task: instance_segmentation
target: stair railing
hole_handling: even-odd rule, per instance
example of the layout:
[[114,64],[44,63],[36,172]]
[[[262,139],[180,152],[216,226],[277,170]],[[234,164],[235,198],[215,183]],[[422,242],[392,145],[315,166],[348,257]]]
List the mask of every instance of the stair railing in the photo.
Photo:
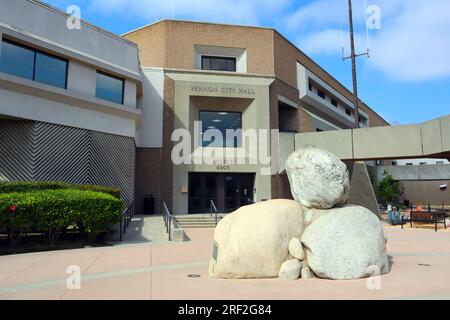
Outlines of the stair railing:
[[210,200],[210,208],[211,218],[214,213],[215,217],[215,226],[217,226],[218,216],[217,218],[218,212],[218,210],[213,200]]
[[172,219],[173,217],[165,202],[163,200],[163,215],[167,234],[168,232],[168,238],[170,242],[171,240],[171,231]]
[[129,225],[134,214],[134,202],[132,202],[122,213],[120,218],[119,233],[119,240],[122,241],[123,235],[124,234],[126,233],[126,230]]

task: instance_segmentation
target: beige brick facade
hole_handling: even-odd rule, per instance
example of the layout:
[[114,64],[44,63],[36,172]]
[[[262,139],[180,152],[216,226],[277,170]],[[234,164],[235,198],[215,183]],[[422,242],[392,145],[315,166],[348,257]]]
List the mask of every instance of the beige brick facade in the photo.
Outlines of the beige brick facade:
[[[280,121],[290,130],[301,132],[316,131],[313,120],[308,111],[333,124],[339,125],[332,116],[321,112],[300,100],[297,84],[297,61],[346,98],[352,101],[352,93],[311,59],[275,30],[270,28],[248,27],[206,23],[165,20],[129,33],[123,36],[139,45],[141,67],[159,67],[168,69],[195,70],[195,45],[245,49],[247,74],[274,76],[275,80],[269,87],[270,119],[270,128],[278,130]],[[138,206],[143,195],[147,193],[155,193],[157,208],[161,209],[162,199],[170,208],[173,200],[173,166],[170,158],[172,146],[170,138],[174,125],[174,110],[175,88],[174,81],[166,76],[164,86],[163,147],[159,155],[160,163],[154,167],[159,171],[150,173],[150,168],[157,157],[157,152],[153,150],[138,150],[137,164],[138,173],[136,198]],[[272,198],[291,198],[287,176],[275,174],[271,179],[271,190]],[[363,102],[360,106],[370,117],[370,126],[383,126],[389,124]],[[297,105],[297,109],[292,108],[280,114],[278,96],[283,96]],[[140,170],[145,173],[139,178]],[[160,187],[149,186],[153,184]]]

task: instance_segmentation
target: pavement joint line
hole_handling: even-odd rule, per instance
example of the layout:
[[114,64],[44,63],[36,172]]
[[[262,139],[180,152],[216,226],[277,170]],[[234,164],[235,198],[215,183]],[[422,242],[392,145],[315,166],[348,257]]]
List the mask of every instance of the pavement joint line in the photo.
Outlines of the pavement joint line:
[[237,294],[242,300],[246,300],[246,299],[232,284],[229,280],[230,279],[225,279],[226,281],[229,285]]
[[0,281],[0,287],[1,289],[1,284],[12,278],[21,272],[23,272],[29,268],[31,268],[32,267],[46,258],[50,258],[53,254],[51,253],[47,255],[45,255],[42,257],[41,257],[34,262],[18,270],[11,275]]
[[[109,272],[86,275],[81,275],[81,283],[85,282],[89,282],[99,280],[107,278],[118,277],[142,273],[151,272],[156,272],[168,270],[173,270],[180,269],[203,266],[207,265],[210,262],[192,262],[194,263],[189,263],[166,265],[148,267],[144,268],[140,268]],[[0,296],[20,292],[49,287],[66,284],[67,279],[57,279],[24,284],[19,285],[11,287],[0,287]]]
[[[88,271],[100,258],[101,257],[105,254],[106,250],[106,249],[107,248],[103,249],[97,257],[88,265],[84,271],[84,273],[88,272]],[[59,297],[59,300],[62,300],[64,297],[70,290],[67,288],[63,294]]]

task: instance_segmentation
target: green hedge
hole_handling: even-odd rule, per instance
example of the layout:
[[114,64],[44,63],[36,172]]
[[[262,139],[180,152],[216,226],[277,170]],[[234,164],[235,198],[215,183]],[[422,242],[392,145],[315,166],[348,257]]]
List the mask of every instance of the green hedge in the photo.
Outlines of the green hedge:
[[[120,221],[122,206],[122,201],[109,194],[85,190],[69,189],[57,189],[53,190],[42,190],[27,192],[22,192],[6,193],[0,194],[0,227],[7,227],[17,230],[28,228],[53,232],[59,232],[69,227],[76,227],[83,231],[93,235],[106,231],[113,225]],[[11,213],[10,206],[16,206],[16,211]]]
[[111,195],[116,198],[120,199],[120,189],[95,185],[79,184],[73,184],[62,182],[40,181],[34,181],[30,182],[0,182],[0,194],[5,193],[19,193],[43,190],[73,189],[92,191],[106,193]]

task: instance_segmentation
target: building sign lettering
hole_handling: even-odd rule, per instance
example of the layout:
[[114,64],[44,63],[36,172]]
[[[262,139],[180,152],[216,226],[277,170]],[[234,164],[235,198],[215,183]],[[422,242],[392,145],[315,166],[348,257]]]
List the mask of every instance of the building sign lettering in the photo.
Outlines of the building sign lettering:
[[254,88],[242,87],[217,86],[211,85],[194,85],[190,86],[190,92],[201,93],[219,93],[227,95],[241,95],[252,96],[256,95]]

